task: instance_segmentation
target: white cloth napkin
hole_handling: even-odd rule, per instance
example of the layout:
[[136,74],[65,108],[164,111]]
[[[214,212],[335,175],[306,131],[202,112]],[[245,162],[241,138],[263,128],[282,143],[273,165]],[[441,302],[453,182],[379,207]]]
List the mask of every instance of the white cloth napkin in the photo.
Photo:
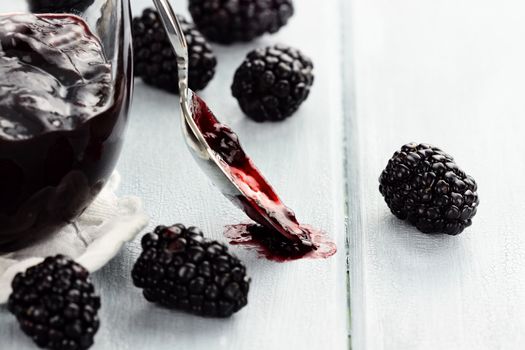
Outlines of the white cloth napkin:
[[0,304],[6,303],[11,290],[11,281],[15,275],[33,265],[40,263],[45,257],[59,254],[63,254],[71,257],[91,272],[95,271],[103,266],[116,255],[124,243],[133,239],[147,224],[149,219],[143,208],[141,200],[136,197],[117,197],[115,191],[121,182],[118,173],[114,173],[104,188],[95,200],[77,220],[51,236],[31,246],[18,251],[0,255]]

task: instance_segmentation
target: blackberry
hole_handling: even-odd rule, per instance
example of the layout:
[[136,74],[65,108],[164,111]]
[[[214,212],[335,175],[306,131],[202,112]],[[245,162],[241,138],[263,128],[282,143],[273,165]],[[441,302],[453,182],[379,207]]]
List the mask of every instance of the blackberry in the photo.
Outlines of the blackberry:
[[[132,33],[134,45],[134,59],[135,75],[141,78],[145,83],[173,93],[179,93],[178,80],[177,60],[158,13],[156,10],[149,8],[144,10],[141,16],[133,19],[132,28]],[[193,24],[178,16],[183,31],[188,45],[189,63],[188,84],[193,91],[203,90],[214,77],[217,61],[210,45]]]
[[246,115],[257,122],[267,121],[280,121],[290,116],[297,111],[300,106],[307,98],[314,80],[312,61],[296,49],[280,45],[275,45],[250,52],[243,63],[236,71],[231,89],[233,96],[237,98],[241,108]]
[[94,0],[29,0],[30,10],[34,13],[59,13],[76,12],[80,13],[84,11],[91,5],[94,3]]
[[407,220],[423,233],[433,234],[442,233],[453,235],[459,234],[472,223],[472,219],[476,213],[479,202],[475,180],[458,167],[453,158],[438,148],[427,144],[410,143],[404,146],[390,159],[386,168],[379,177],[380,185],[379,189],[392,213],[402,220]]
[[246,269],[239,259],[231,255],[226,246],[216,241],[212,241],[204,238],[202,231],[194,227],[187,228],[180,224],[168,228],[161,226],[157,227],[154,233],[150,233],[144,236],[142,240],[143,251],[134,266],[132,272],[132,278],[136,286],[143,289],[143,294],[146,300],[172,308],[207,317],[228,317],[247,305],[247,297],[249,289],[250,280],[246,275]]
[[288,22],[294,13],[294,7],[291,0],[189,0],[189,10],[197,26],[206,37],[211,40],[223,44],[230,44],[236,42],[247,42],[266,33],[275,33]]
[[48,257],[41,263],[28,269],[23,273],[17,274],[13,280],[12,285],[13,291],[8,300],[8,310],[16,316],[24,333],[31,337],[36,344],[40,347],[51,349],[87,349],[93,344],[95,334],[99,327],[99,320],[97,314],[100,307],[100,299],[95,293],[93,285],[90,280],[88,271],[70,259],[61,255],[53,257]]

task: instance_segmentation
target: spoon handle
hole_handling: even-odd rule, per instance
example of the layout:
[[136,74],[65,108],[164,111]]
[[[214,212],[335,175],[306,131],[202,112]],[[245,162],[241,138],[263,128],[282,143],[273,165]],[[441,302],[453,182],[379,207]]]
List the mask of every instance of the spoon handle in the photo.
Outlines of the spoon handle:
[[178,69],[179,89],[181,98],[186,98],[188,94],[188,47],[182,28],[172,7],[169,0],[153,0],[156,7],[159,12],[162,21],[166,30],[167,35],[175,51]]
[[178,71],[179,89],[181,113],[182,129],[185,141],[191,150],[201,158],[205,159],[209,158],[209,152],[207,144],[193,117],[192,105],[193,92],[189,89],[188,82],[188,71],[189,67],[188,58],[188,46],[180,23],[169,1],[170,0],[153,0],[166,31],[169,40],[174,50],[177,61]]

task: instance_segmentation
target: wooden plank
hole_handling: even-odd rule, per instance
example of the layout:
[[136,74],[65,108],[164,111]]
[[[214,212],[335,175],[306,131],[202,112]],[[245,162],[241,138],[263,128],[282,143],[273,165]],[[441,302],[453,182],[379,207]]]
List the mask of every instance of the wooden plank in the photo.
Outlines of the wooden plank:
[[[165,310],[147,303],[141,296],[141,291],[133,287],[130,278],[132,263],[139,253],[139,241],[130,244],[108,265],[95,276],[96,284],[102,295],[102,326],[96,339],[96,349],[346,349],[348,345],[348,321],[344,211],[341,76],[339,56],[341,47],[338,1],[325,2],[321,8],[315,0],[296,1],[297,12],[290,24],[278,34],[247,44],[216,48],[219,61],[217,76],[202,95],[221,119],[237,131],[246,149],[287,203],[296,210],[299,219],[330,232],[340,249],[337,255],[327,260],[309,260],[280,264],[256,258],[253,253],[232,248],[246,263],[253,280],[247,307],[229,320],[209,320]],[[224,225],[247,221],[243,213],[234,208],[207,180],[191,158],[181,138],[176,97],[145,86],[137,81],[135,99],[123,154],[118,167],[123,179],[121,193],[141,196],[152,219],[150,226],[180,222],[201,227],[212,238],[223,240],[222,233]],[[257,124],[244,117],[229,91],[234,71],[249,50],[278,42],[294,45],[312,57],[315,64],[316,82],[311,95],[297,115],[282,124]],[[30,349],[32,344],[16,329],[16,323],[6,311],[0,314],[0,342],[3,348]],[[134,7],[137,12],[151,1],[134,0]],[[323,30],[323,36],[318,35],[313,19]],[[182,7],[187,2],[174,2]]]
[[[525,4],[521,1],[491,1],[373,0],[365,1],[355,0],[348,9],[353,19],[346,22],[355,54],[352,74],[355,78],[355,100],[349,101],[356,111],[351,123],[353,142],[358,148],[349,161],[349,171],[358,178],[351,186],[352,197],[360,199],[351,201],[350,213],[356,220],[352,221],[352,279],[353,341],[355,349],[523,349],[525,342],[525,239],[522,231],[525,224],[523,195],[525,188],[522,175],[525,169],[522,153],[525,149],[525,105],[522,100],[525,93],[525,48],[522,44],[525,36]],[[378,191],[377,178],[395,149],[410,141],[434,143],[454,155],[459,164],[478,181],[481,204],[473,226],[457,237],[423,235],[392,216]]]

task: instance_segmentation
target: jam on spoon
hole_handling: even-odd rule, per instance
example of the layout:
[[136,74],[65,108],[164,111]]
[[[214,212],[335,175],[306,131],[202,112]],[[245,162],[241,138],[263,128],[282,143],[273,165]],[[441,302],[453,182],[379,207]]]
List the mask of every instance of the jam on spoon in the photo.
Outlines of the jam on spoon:
[[271,260],[284,261],[291,260],[306,256],[317,258],[326,258],[336,253],[336,245],[327,240],[323,233],[308,226],[300,224],[293,211],[283,203],[273,189],[241,147],[238,137],[229,127],[219,122],[201,98],[193,93],[191,103],[193,117],[207,144],[217,157],[230,180],[236,185],[242,194],[230,199],[240,206],[248,216],[261,225],[234,225],[227,228],[226,236],[235,244],[247,245]]

